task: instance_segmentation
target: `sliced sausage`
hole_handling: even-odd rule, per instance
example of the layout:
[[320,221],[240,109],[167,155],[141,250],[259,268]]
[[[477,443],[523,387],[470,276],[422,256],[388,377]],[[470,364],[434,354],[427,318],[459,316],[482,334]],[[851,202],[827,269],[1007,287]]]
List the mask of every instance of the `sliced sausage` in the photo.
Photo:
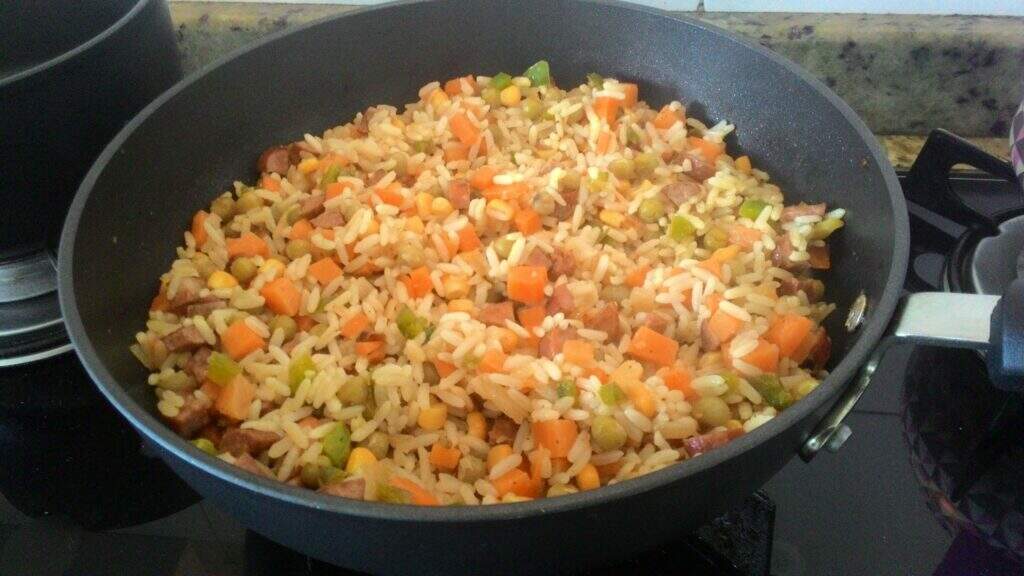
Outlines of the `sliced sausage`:
[[551,316],[560,312],[569,317],[575,311],[575,301],[572,293],[568,288],[566,284],[559,284],[554,287],[546,308],[547,315]]
[[550,359],[562,351],[565,341],[576,337],[576,331],[571,329],[554,328],[540,339],[538,348],[541,355]]
[[589,313],[584,319],[584,325],[588,328],[600,331],[607,333],[610,342],[617,342],[621,337],[622,333],[620,321],[618,304],[613,302],[605,304],[596,310]]
[[492,445],[501,444],[511,444],[518,430],[518,426],[514,421],[509,418],[504,416],[499,416],[495,421],[488,431],[488,440]]
[[679,181],[669,184],[662,188],[661,194],[672,207],[677,208],[689,200],[702,195],[704,191],[702,186],[697,182],[685,175],[681,175]]
[[199,300],[200,298],[200,291],[204,288],[204,283],[200,278],[192,277],[187,277],[179,280],[174,297],[170,300],[169,307],[172,311],[180,312],[186,306]]
[[565,200],[566,204],[562,205],[556,202],[555,208],[553,214],[558,220],[567,220],[572,217],[579,198],[579,193],[578,189],[567,189],[569,190],[560,191],[560,196]]
[[563,275],[567,276],[571,276],[574,272],[576,268],[576,263],[575,258],[571,253],[560,248],[556,247],[550,256],[551,262],[551,270],[553,278],[557,278]]
[[802,202],[796,205],[784,207],[780,217],[781,221],[786,222],[792,221],[801,216],[814,216],[823,217],[826,212],[826,204],[822,203],[814,204],[807,204]]
[[225,300],[211,296],[201,298],[186,307],[186,314],[188,317],[199,316],[205,317],[215,310],[224,308],[228,305]]
[[478,319],[486,325],[504,327],[506,320],[514,320],[514,308],[511,301],[506,301],[499,303],[489,303],[484,305],[481,309],[478,315]]
[[288,145],[289,159],[290,164],[297,164],[303,160],[303,152],[316,156],[316,151],[309,144],[303,140],[299,140]]
[[523,261],[523,265],[542,267],[549,270],[552,266],[552,260],[544,251],[539,248],[534,248],[530,253]]
[[647,314],[644,325],[654,331],[660,333],[664,332],[668,325],[668,321],[659,313],[652,312]]
[[709,161],[701,154],[697,152],[685,152],[676,156],[676,162],[681,163],[685,160],[689,160],[691,165],[691,170],[687,173],[689,177],[699,182],[703,182],[715,175],[716,171],[714,163]]
[[387,173],[381,170],[376,170],[365,175],[364,180],[366,187],[370,187],[378,183]]
[[209,358],[212,353],[211,348],[203,346],[197,349],[189,358],[184,367],[184,370],[193,377],[196,382],[203,382],[206,378],[208,368]]
[[831,339],[827,334],[824,329],[820,329],[820,335],[817,343],[810,353],[809,358],[815,370],[823,370],[830,357],[832,345]]
[[466,209],[469,205],[471,198],[471,191],[469,183],[465,179],[459,178],[451,181],[449,185],[448,196],[450,202],[454,208],[459,210]]
[[267,450],[282,437],[278,434],[273,432],[252,429],[230,428],[224,432],[218,447],[221,452],[228,452],[237,457],[243,454],[257,455]]
[[798,262],[793,262],[790,258],[794,250],[789,236],[784,234],[776,240],[776,247],[771,256],[772,263],[776,266],[791,271],[801,271],[807,269],[808,263],[804,261]]
[[265,150],[260,156],[257,162],[257,168],[260,173],[271,172],[281,174],[285,174],[290,166],[289,147],[283,146],[275,146]]
[[342,226],[344,225],[345,221],[344,215],[340,212],[336,211],[327,211],[314,218],[310,221],[311,225],[317,228],[327,228],[331,229]]
[[322,212],[325,201],[325,195],[321,193],[317,193],[310,196],[302,201],[299,206],[299,215],[303,218],[313,218]]
[[336,496],[353,499],[363,500],[365,495],[365,478],[359,477],[325,484],[318,489],[319,492]]
[[701,348],[705,351],[713,351],[718,350],[721,346],[722,342],[708,327],[708,325],[706,320],[702,323],[700,336],[701,338]]
[[190,394],[185,397],[185,401],[183,405],[179,410],[178,414],[172,417],[165,417],[170,427],[180,436],[187,438],[192,438],[197,432],[205,427],[210,421],[210,406],[209,402],[202,400]]
[[257,475],[270,478],[274,478],[274,475],[270,469],[265,465],[248,454],[244,453],[235,459],[235,466]]
[[163,343],[169,352],[176,352],[182,350],[192,350],[204,344],[205,340],[199,331],[195,326],[184,326],[162,338]]
[[793,277],[779,280],[780,284],[779,291],[780,295],[795,295],[802,291],[804,292],[809,302],[814,303],[820,301],[824,294],[824,284],[819,280],[811,278],[803,278]]
[[722,430],[717,430],[708,433],[688,438],[683,441],[683,446],[687,453],[691,457],[696,456],[727,444],[730,439],[728,431]]

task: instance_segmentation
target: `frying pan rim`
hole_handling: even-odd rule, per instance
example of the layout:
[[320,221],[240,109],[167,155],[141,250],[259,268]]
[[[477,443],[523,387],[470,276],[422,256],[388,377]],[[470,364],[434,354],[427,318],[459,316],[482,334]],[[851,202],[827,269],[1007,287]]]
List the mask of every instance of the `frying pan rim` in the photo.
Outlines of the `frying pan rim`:
[[867,147],[889,193],[894,235],[893,260],[881,297],[869,309],[869,317],[862,326],[859,339],[814,392],[763,425],[716,450],[621,483],[557,498],[542,498],[522,503],[479,506],[435,507],[387,504],[334,497],[251,474],[197,449],[171,431],[150,412],[135,402],[105,367],[88,337],[78,310],[71,266],[80,218],[97,179],[124,142],[164,104],[228,62],[292,34],[301,34],[313,27],[379,11],[384,13],[428,0],[405,0],[344,12],[272,34],[223,57],[175,84],[138,113],[112,140],[97,159],[82,182],[69,209],[59,248],[59,298],[68,331],[82,364],[96,385],[120,413],[146,438],[160,446],[163,458],[173,457],[254,497],[268,496],[291,505],[362,518],[399,522],[462,523],[501,521],[549,513],[563,513],[599,505],[653,490],[694,474],[698,474],[760,446],[825,405],[828,400],[839,395],[883,335],[896,308],[909,258],[909,224],[905,202],[895,173],[879,143],[857,114],[824,84],[786,58],[742,37],[687,15],[679,15],[644,6],[630,5],[614,0],[581,0],[580,4],[597,4],[681,23],[740,46],[778,66],[780,74],[792,73],[837,109]]

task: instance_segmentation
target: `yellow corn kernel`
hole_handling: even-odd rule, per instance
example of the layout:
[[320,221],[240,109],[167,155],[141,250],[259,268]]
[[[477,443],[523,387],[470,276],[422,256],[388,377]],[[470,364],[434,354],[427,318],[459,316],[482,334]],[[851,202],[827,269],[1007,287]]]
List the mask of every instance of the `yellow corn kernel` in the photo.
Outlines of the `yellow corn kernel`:
[[207,281],[207,286],[211,289],[231,288],[237,286],[238,282],[236,278],[228,272],[220,270],[217,270],[210,274]]
[[584,467],[576,476],[576,483],[580,490],[589,490],[598,488],[600,485],[600,480],[598,472],[596,468],[592,463],[588,463]]
[[487,425],[485,417],[482,413],[476,411],[467,414],[466,419],[469,435],[482,440],[486,438],[487,430]]
[[466,277],[458,275],[446,275],[442,281],[445,292],[445,297],[450,300],[455,299],[463,299],[469,294],[469,285]]
[[499,462],[508,456],[512,454],[512,449],[510,445],[506,444],[500,444],[491,448],[487,456],[487,469],[489,471]]
[[513,84],[503,89],[500,93],[500,100],[502,104],[507,107],[510,107],[518,105],[521,99],[521,91],[519,87]]
[[350,473],[354,473],[369,465],[375,464],[378,460],[371,451],[364,447],[357,447],[352,449],[345,467],[346,472]]
[[275,271],[274,277],[280,277],[284,273],[285,265],[280,260],[274,259],[266,259],[259,269],[259,273],[263,274],[271,270]]
[[653,417],[656,411],[654,399],[649,389],[642,382],[635,382],[633,385],[627,388],[627,394],[637,410],[649,418]]
[[299,162],[298,167],[299,171],[304,174],[309,174],[315,171],[319,166],[319,160],[316,158],[305,158]]
[[364,237],[370,235],[375,234],[379,232],[380,224],[376,218],[372,218],[369,222],[366,229],[363,234]]
[[435,197],[431,202],[431,211],[433,214],[441,217],[445,217],[451,213],[454,208],[448,199],[443,197]]
[[599,219],[606,224],[615,228],[619,228],[622,224],[624,222],[625,216],[620,212],[607,209],[603,209],[599,214]]
[[486,215],[490,218],[505,222],[511,221],[514,217],[516,211],[514,206],[510,203],[501,199],[493,199],[488,202],[485,211]]
[[751,162],[748,156],[744,155],[736,158],[734,164],[737,169],[744,173],[750,173],[752,166]]
[[729,430],[740,430],[743,428],[743,424],[738,420],[734,419],[726,420],[725,427]]
[[439,430],[443,427],[447,417],[447,408],[445,404],[434,404],[426,408],[420,410],[417,420],[418,425],[425,430],[432,431]]
[[475,310],[475,306],[472,300],[464,298],[460,298],[449,301],[448,306],[448,312],[465,312],[471,315]]
[[427,218],[431,213],[431,208],[434,196],[426,192],[419,192],[415,198],[415,202],[418,214],[422,218]]
[[405,229],[413,232],[419,234],[423,234],[424,230],[424,224],[419,216],[412,216],[407,218],[405,224]]
[[439,110],[447,106],[450,102],[450,98],[440,89],[436,89],[429,95],[429,103],[433,106],[435,110]]

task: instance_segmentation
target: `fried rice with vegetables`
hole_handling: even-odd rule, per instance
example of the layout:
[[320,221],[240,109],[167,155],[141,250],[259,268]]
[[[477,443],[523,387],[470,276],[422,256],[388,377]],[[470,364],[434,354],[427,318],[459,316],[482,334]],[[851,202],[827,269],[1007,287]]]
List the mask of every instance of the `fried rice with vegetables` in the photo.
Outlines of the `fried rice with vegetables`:
[[131,350],[148,369],[162,419],[198,448],[253,473],[342,497],[420,505],[485,504],[563,495],[623,481],[715,449],[763,424],[813,390],[825,373],[831,342],[821,323],[833,309],[814,271],[830,268],[827,237],[843,226],[843,211],[816,204],[785,205],[782,191],[745,156],[727,155],[723,138],[734,128],[723,121],[710,127],[689,116],[679,101],[654,110],[641,100],[637,85],[593,74],[571,91],[556,87],[543,60],[519,75],[469,76],[427,84],[403,111],[384,104],[368,108],[349,123],[261,153],[254,185],[239,182],[195,215]]

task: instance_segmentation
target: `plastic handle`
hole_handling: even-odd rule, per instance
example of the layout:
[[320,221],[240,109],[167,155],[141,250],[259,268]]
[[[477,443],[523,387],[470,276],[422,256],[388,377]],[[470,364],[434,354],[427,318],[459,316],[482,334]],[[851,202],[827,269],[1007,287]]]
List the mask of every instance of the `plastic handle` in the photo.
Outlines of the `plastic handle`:
[[1014,392],[1024,392],[1024,280],[1019,279],[1011,283],[1002,298],[993,310],[990,322],[989,346],[987,351],[986,360],[990,380],[996,388]]

